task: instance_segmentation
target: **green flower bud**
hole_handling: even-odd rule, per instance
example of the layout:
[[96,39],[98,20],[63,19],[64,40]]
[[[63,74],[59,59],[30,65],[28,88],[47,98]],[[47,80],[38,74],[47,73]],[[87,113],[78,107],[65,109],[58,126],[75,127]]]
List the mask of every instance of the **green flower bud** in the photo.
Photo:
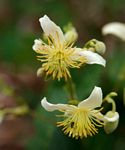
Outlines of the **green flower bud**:
[[78,37],[78,35],[76,30],[73,26],[70,30],[65,33],[65,39],[67,43],[72,43],[76,41]]
[[86,43],[84,48],[88,49],[88,50],[96,52],[100,54],[104,54],[106,50],[106,47],[104,43],[95,39],[93,39],[91,40]]
[[103,42],[97,41],[96,46],[95,44],[95,48],[96,52],[100,54],[104,54],[106,50],[106,46],[105,45]]

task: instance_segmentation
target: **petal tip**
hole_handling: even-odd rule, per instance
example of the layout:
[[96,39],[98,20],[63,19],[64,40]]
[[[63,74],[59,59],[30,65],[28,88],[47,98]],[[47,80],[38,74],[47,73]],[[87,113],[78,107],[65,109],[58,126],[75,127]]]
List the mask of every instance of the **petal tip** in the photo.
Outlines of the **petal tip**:
[[94,89],[99,90],[101,90],[101,88],[97,86],[95,86]]
[[104,58],[102,65],[104,68],[106,65],[106,60]]
[[83,50],[85,51],[79,51],[79,54],[87,59],[87,62],[85,63],[90,64],[96,64],[101,65],[105,67],[106,64],[106,60],[101,56],[97,53],[87,50]]
[[42,44],[42,40],[40,39],[36,39],[35,38],[34,43],[32,47],[33,50],[35,51],[39,49]]
[[94,109],[101,106],[102,102],[102,89],[99,87],[95,86],[93,90],[88,98],[82,101],[78,104],[78,107],[86,108],[90,109]]
[[49,17],[46,15],[42,16],[44,17],[39,18],[39,22],[40,22],[44,19],[48,19]]
[[45,97],[41,100],[41,104],[44,108],[45,104],[46,103],[47,103],[46,97]]

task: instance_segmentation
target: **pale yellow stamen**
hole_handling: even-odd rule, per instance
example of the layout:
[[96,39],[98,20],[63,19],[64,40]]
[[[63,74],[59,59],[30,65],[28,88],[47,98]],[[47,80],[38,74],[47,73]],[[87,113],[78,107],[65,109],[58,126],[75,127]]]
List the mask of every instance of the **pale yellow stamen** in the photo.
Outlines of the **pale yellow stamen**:
[[101,127],[105,124],[104,123],[100,121],[97,117],[97,114],[101,111],[99,110],[91,110],[79,108],[77,108],[69,112],[64,112],[66,113],[62,116],[66,118],[66,119],[60,122],[57,122],[57,126],[59,127],[62,126],[63,128],[64,133],[69,135],[69,136],[77,139],[80,138],[82,139],[83,137],[87,137],[88,135],[91,136],[97,133],[98,133],[98,129],[95,127]]
[[[82,57],[75,53],[75,48],[72,48],[72,45],[58,43],[57,45],[52,38],[48,38],[48,45],[44,43],[39,50],[35,51],[41,55],[36,57],[42,62],[42,67],[46,74],[46,76],[52,75],[53,79],[58,78],[56,79],[60,80],[60,78],[64,77],[66,81],[69,78],[67,77],[71,77],[70,75],[69,68],[79,68],[82,64],[86,62],[86,59]],[[79,61],[78,59],[75,60],[76,57],[79,57]]]

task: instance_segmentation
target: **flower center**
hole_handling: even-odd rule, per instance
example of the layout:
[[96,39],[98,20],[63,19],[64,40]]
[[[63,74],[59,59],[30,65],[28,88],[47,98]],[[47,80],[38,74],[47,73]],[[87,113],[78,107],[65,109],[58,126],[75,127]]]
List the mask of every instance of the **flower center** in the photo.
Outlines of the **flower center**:
[[97,130],[96,126],[101,127],[103,126],[103,124],[97,117],[97,113],[98,115],[99,110],[87,110],[80,108],[76,108],[76,109],[70,112],[67,112],[63,115],[66,119],[60,122],[57,122],[57,126],[63,126],[63,127],[62,131],[63,130],[65,134],[69,134],[69,136],[73,136],[71,137],[78,139],[80,136],[81,140],[83,137],[87,137],[87,135],[90,135],[91,136],[99,132]]
[[[61,46],[55,47],[57,46],[50,46],[50,45],[45,48],[45,46],[41,53],[42,55],[43,56],[38,56],[39,59],[42,63],[43,61],[42,67],[45,72],[47,76],[50,75],[52,75],[53,79],[58,78],[59,81],[60,79],[60,78],[64,77],[66,81],[69,78],[67,77],[71,77],[70,75],[69,68],[79,68],[83,63],[85,60],[76,54],[74,52],[74,48],[60,45]],[[79,59],[75,59],[77,58],[79,57]]]

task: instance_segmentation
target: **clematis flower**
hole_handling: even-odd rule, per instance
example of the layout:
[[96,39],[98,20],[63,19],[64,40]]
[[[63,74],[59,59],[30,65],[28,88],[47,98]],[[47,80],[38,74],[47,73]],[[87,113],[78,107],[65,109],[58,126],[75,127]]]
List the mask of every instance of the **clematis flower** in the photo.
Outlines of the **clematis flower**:
[[103,26],[105,27],[102,28],[102,32],[104,35],[111,34],[119,38],[124,41],[125,41],[125,24],[124,23],[116,22],[111,22],[113,23],[109,23]]
[[100,55],[90,51],[81,49],[82,48],[73,47],[74,42],[77,37],[76,31],[74,29],[69,32],[64,34],[59,26],[57,26],[53,21],[52,22],[48,16],[44,15],[43,17],[39,19],[40,23],[48,42],[46,43],[41,40],[42,39],[37,39],[34,41],[33,50],[37,53],[39,54],[38,59],[38,60],[42,62],[42,66],[38,70],[38,74],[40,75],[44,73],[45,73],[46,76],[50,76],[50,74],[53,78],[53,79],[57,78],[59,80],[64,77],[65,79],[66,80],[71,77],[69,69],[72,68],[81,68],[79,67],[83,64],[97,64],[105,66],[105,60]]
[[60,126],[66,135],[67,134],[71,137],[78,139],[80,136],[81,140],[83,137],[91,136],[97,133],[98,131],[97,127],[102,127],[104,124],[102,120],[103,116],[100,112],[101,110],[101,108],[97,108],[101,106],[102,102],[102,91],[100,87],[95,87],[92,92],[88,98],[80,102],[77,106],[65,104],[52,104],[48,102],[47,101],[45,97],[42,99],[41,104],[44,109],[51,112],[57,110],[58,110],[65,113],[62,115],[60,115],[64,117],[64,120],[56,123],[59,128]]

